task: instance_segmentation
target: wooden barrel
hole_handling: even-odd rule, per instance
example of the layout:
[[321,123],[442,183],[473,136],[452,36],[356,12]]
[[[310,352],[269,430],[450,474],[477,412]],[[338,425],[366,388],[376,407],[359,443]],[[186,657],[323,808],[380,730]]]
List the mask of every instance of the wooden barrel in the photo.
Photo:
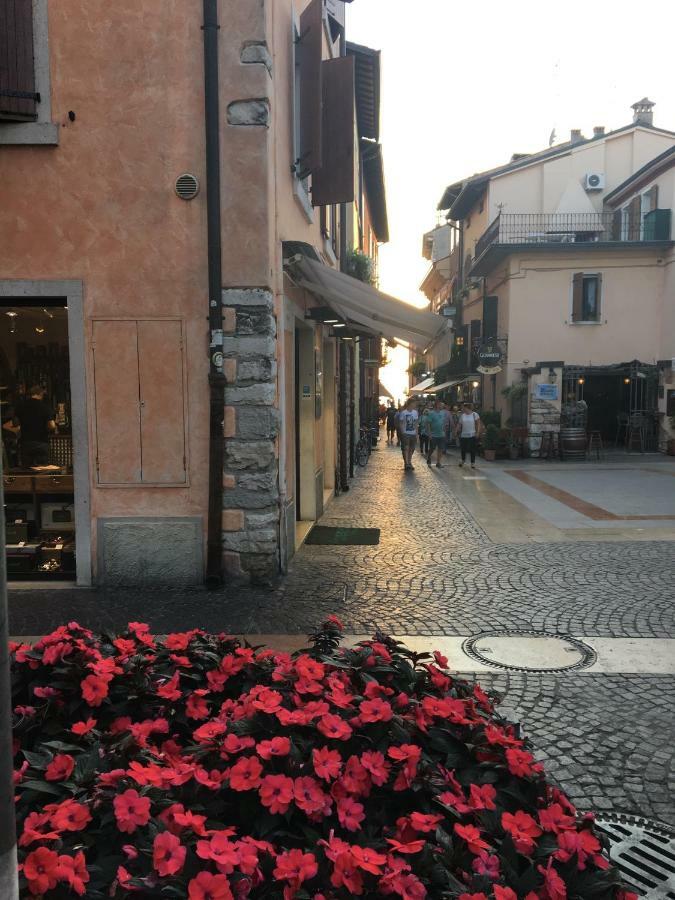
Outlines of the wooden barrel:
[[583,460],[586,454],[587,438],[586,432],[584,428],[562,428],[560,432],[560,441],[561,455],[563,459],[572,460]]

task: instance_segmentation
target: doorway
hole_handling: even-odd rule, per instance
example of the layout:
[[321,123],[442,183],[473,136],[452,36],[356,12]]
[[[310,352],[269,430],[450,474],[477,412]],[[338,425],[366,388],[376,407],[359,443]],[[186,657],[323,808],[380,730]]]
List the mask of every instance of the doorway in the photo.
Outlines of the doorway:
[[296,521],[296,548],[301,544],[317,518],[315,446],[316,438],[316,419],[314,331],[310,328],[301,326],[296,320],[295,335],[295,397],[296,401],[295,430],[295,499]]

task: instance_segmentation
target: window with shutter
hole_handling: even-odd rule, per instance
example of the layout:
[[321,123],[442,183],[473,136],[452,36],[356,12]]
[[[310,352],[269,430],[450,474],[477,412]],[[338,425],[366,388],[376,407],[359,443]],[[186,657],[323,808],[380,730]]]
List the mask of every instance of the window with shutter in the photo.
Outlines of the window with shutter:
[[637,196],[630,201],[628,208],[628,230],[627,241],[637,241],[640,239],[641,223],[641,198]]
[[483,320],[482,337],[484,341],[488,341],[492,338],[498,337],[498,296],[486,296],[483,301]]
[[611,238],[614,242],[622,239],[622,210],[619,209],[614,212],[612,217],[611,234]]
[[187,483],[185,413],[183,323],[177,320],[96,320],[93,325],[93,345],[95,400],[97,481],[101,485],[178,485]]
[[600,323],[602,274],[575,273],[573,278],[572,323]]
[[323,138],[322,167],[314,173],[312,181],[312,202],[314,206],[323,206],[331,204],[350,203],[355,199],[355,59],[351,56],[345,56],[322,62],[323,106]]
[[14,122],[31,121],[37,118],[37,102],[39,98],[35,90],[35,76],[33,38],[33,7],[32,0],[0,0],[0,120]]

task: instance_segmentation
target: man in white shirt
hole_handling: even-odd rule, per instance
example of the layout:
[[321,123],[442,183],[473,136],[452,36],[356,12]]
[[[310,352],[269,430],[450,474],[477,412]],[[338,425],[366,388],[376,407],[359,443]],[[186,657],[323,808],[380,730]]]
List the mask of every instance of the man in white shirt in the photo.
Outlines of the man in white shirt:
[[417,409],[417,401],[411,397],[406,403],[399,415],[398,420],[399,431],[403,454],[405,470],[413,470],[412,457],[416,448],[418,433],[419,415]]
[[460,414],[456,428],[456,432],[460,439],[461,459],[458,466],[462,467],[466,461],[467,452],[470,453],[471,464],[471,468],[475,470],[475,465],[477,440],[482,432],[482,424],[479,416],[473,409],[472,403],[464,403],[461,416]]

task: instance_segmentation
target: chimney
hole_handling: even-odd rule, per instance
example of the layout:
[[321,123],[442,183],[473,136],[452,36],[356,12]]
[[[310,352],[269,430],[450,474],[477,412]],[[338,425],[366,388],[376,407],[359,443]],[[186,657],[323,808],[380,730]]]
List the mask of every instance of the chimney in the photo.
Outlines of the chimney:
[[570,133],[570,143],[574,144],[584,140],[582,133],[580,129],[572,129]]
[[645,97],[632,105],[632,108],[634,112],[633,123],[637,125],[653,126],[653,108],[656,104]]
[[595,138],[602,136],[605,134],[605,126],[595,126],[593,130],[593,134]]

